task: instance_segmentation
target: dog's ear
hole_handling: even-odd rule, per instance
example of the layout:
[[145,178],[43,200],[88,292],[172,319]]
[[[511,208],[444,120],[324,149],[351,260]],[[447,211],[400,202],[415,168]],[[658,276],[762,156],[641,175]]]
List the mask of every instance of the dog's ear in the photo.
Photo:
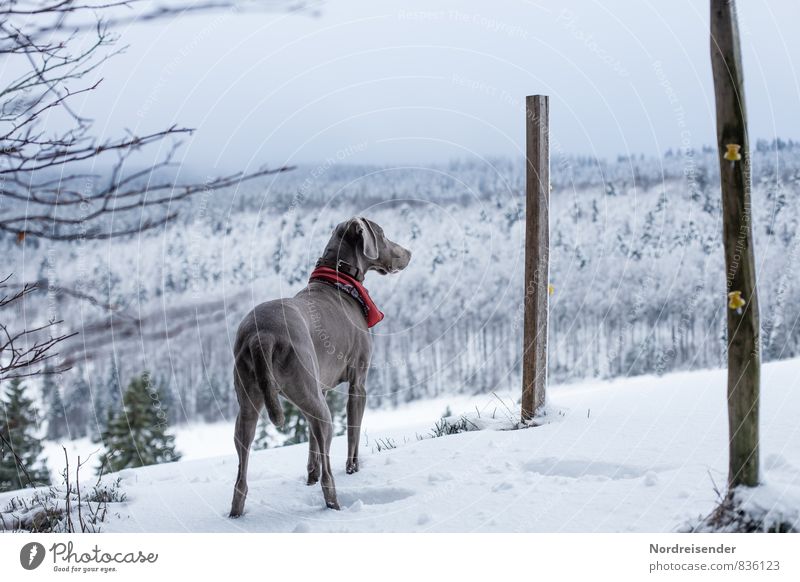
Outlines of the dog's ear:
[[378,258],[379,254],[378,247],[378,239],[376,234],[369,221],[362,217],[357,217],[350,220],[350,226],[360,235],[362,242],[362,251],[365,257],[370,260],[374,260]]

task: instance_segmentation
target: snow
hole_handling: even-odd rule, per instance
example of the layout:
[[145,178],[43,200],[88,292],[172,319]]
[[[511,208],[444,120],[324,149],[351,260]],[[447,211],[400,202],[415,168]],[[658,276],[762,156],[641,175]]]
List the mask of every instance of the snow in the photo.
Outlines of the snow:
[[736,492],[737,501],[740,501],[741,507],[748,515],[756,517],[758,521],[768,524],[789,524],[795,531],[800,530],[800,489],[777,486],[772,484],[765,484],[748,491],[739,488]]
[[[501,400],[507,404],[513,402],[512,394],[507,393],[493,397],[471,397],[462,395],[434,398],[392,408],[367,411],[362,428],[362,436],[368,447],[373,441],[372,435],[381,438],[399,438],[401,444],[404,436],[408,436],[410,429],[416,429],[421,436],[427,436],[435,421],[444,413],[448,406],[469,411],[474,415],[473,403],[479,403],[485,413],[485,420],[480,426],[501,423],[499,409],[503,407]],[[203,423],[192,423],[178,427],[173,433],[176,438],[176,449],[181,453],[183,461],[226,455],[231,453],[233,445],[233,419],[229,422]],[[62,446],[66,448],[71,461],[80,456],[82,461],[92,456],[86,467],[97,468],[96,462],[103,445],[93,442],[88,438],[58,441],[44,441],[44,455],[51,472],[52,479],[58,484],[64,465],[64,453]],[[498,420],[491,421],[493,414]],[[410,437],[416,438],[413,430]]]
[[[541,426],[522,430],[502,430],[499,421],[489,430],[478,430],[437,438],[423,438],[446,409],[480,417],[499,415],[498,399],[511,395],[440,398],[385,411],[367,411],[361,448],[361,472],[346,476],[344,469],[346,438],[334,439],[332,458],[341,511],[326,510],[319,486],[305,486],[306,444],[253,452],[250,463],[248,499],[244,516],[234,520],[227,517],[237,463],[229,425],[195,426],[177,436],[186,461],[119,472],[127,501],[113,505],[114,516],[102,529],[110,532],[213,531],[330,532],[426,531],[441,532],[488,531],[602,532],[607,531],[672,531],[712,511],[717,501],[716,487],[724,487],[727,468],[727,420],[725,404],[725,371],[713,370],[554,386],[550,388],[548,410]],[[767,364],[763,369],[761,432],[764,486],[751,491],[743,502],[764,513],[777,512],[795,520],[800,503],[800,435],[796,420],[800,414],[800,359]],[[397,448],[377,451],[375,440],[392,438]]]

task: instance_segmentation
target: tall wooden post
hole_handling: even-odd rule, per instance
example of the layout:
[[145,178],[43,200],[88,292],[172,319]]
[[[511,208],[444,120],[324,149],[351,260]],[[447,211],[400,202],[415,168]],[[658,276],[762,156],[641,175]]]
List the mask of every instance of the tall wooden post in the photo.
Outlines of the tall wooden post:
[[727,391],[729,424],[729,487],[758,485],[759,476],[759,447],[760,333],[752,227],[750,156],[748,141],[740,42],[734,0],[710,0],[711,57],[715,92],[722,200],[723,232],[727,281],[728,379]]
[[526,97],[526,222],[523,369],[522,373],[523,383],[521,406],[523,421],[530,420],[544,404],[547,380],[548,293],[549,289],[549,198],[550,194],[549,133],[549,97],[542,94]]

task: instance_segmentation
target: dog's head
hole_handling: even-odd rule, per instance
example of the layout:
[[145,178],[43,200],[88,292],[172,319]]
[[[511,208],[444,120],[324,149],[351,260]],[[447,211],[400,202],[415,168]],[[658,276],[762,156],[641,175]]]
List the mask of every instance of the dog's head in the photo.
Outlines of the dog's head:
[[411,251],[388,239],[379,225],[368,219],[361,217],[354,217],[336,226],[323,256],[328,261],[343,261],[358,269],[361,278],[369,271],[373,270],[383,275],[399,272],[409,264],[411,256]]

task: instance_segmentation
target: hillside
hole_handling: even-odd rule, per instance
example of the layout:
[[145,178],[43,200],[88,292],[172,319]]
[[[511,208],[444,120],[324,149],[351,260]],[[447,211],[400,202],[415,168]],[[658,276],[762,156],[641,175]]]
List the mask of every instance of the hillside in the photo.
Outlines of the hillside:
[[[245,516],[234,521],[227,517],[236,467],[229,425],[225,441],[209,443],[208,453],[226,455],[124,471],[119,474],[126,502],[111,504],[111,518],[101,528],[109,532],[206,531],[521,531],[566,532],[621,531],[670,532],[711,511],[716,501],[715,487],[724,487],[727,469],[725,372],[716,370],[552,386],[548,411],[542,426],[523,430],[497,430],[507,425],[509,395],[472,397],[456,396],[402,406],[394,411],[366,412],[362,449],[362,470],[353,476],[344,474],[345,438],[333,441],[333,466],[342,511],[325,510],[320,487],[305,487],[306,445],[299,445],[254,452],[250,463],[250,491]],[[766,364],[763,376],[761,445],[764,486],[755,491],[751,505],[800,525],[800,432],[796,420],[800,415],[800,359]],[[465,413],[484,430],[422,440],[447,405],[455,413]],[[378,450],[378,442],[397,444],[395,449]],[[12,494],[3,494],[0,501],[4,505]]]
[[[1,239],[18,280],[43,280],[50,296],[33,298],[18,318],[32,324],[50,317],[65,319],[62,328],[81,332],[60,350],[74,368],[59,379],[58,394],[46,393],[41,409],[48,418],[67,407],[58,436],[76,438],[93,434],[132,376],[150,370],[174,425],[231,420],[237,408],[230,380],[232,337],[241,317],[259,301],[293,294],[303,286],[335,223],[355,214],[366,214],[384,226],[389,235],[415,253],[411,265],[397,277],[370,276],[365,283],[387,318],[377,327],[368,405],[375,409],[456,393],[486,394],[518,382],[522,299],[523,181],[521,160],[465,160],[441,166],[356,166],[330,161],[232,191],[199,197],[180,208],[180,221],[163,230],[121,240],[50,244],[32,239],[21,246],[12,238]],[[715,154],[705,150],[668,155],[662,159],[626,158],[610,161],[557,156],[553,160],[550,346],[550,378],[560,382],[719,367],[724,364],[724,277]],[[759,145],[754,153],[754,216],[765,360],[800,356],[796,323],[800,317],[798,264],[800,205],[792,203],[800,194],[800,146],[780,142]]]

